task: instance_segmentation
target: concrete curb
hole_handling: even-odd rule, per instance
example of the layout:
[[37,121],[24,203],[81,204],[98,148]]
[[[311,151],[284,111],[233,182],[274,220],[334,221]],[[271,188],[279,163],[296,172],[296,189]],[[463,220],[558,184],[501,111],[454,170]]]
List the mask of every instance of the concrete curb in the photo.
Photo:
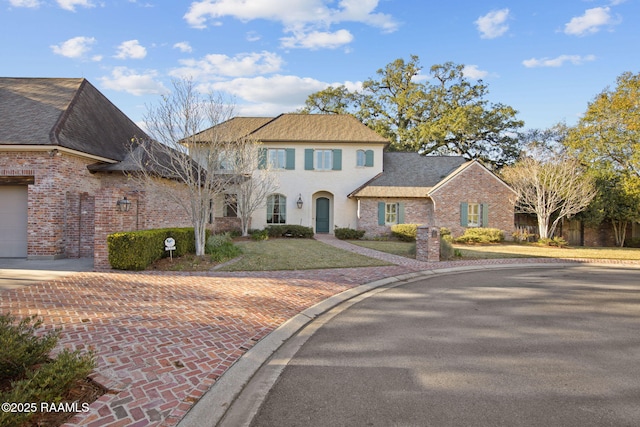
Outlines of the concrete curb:
[[[178,423],[177,427],[236,426],[248,425],[257,412],[264,398],[288,362],[298,350],[316,330],[338,313],[361,300],[390,288],[443,275],[498,269],[566,267],[582,265],[573,261],[564,263],[551,262],[534,264],[524,263],[465,266],[426,270],[387,278],[361,285],[333,296],[301,312],[287,321],[264,338],[248,351],[220,377],[207,393],[193,406],[182,420]],[[254,388],[248,391],[249,395],[243,398],[239,407],[233,407],[243,390],[254,377],[261,375]],[[320,316],[341,305],[342,307],[322,322],[313,322]],[[629,267],[617,265],[602,264],[607,267]],[[269,368],[264,373],[258,374],[262,367]],[[277,352],[277,359],[272,359]]]

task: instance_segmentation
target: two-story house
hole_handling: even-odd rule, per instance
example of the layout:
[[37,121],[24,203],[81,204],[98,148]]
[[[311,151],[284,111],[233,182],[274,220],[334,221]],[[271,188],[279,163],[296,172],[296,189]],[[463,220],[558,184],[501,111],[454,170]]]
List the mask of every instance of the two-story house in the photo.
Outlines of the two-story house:
[[[294,224],[312,227],[316,233],[332,233],[335,227],[346,227],[366,230],[368,236],[388,235],[391,225],[401,223],[431,224],[450,228],[455,235],[462,234],[467,227],[493,227],[503,229],[508,236],[513,229],[514,210],[512,190],[490,171],[479,163],[455,156],[423,156],[417,153],[396,153],[383,151],[389,142],[350,115],[283,114],[274,118],[238,117],[203,132],[215,132],[230,140],[250,138],[261,143],[262,156],[259,167],[268,167],[278,175],[279,188],[268,196],[263,208],[256,210],[251,219],[251,228],[261,228],[274,224]],[[228,220],[236,215],[234,207],[234,194],[230,193],[215,204],[216,223],[228,224]]]

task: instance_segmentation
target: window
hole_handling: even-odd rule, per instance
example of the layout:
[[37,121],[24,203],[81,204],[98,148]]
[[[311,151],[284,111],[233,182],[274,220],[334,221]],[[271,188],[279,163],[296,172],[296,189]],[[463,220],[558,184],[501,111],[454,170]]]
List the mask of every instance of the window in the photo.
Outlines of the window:
[[461,219],[461,225],[464,227],[488,227],[488,204],[484,203],[469,203],[463,202],[460,209]]
[[275,194],[271,195],[267,198],[267,224],[282,224],[286,223],[286,197],[279,194]]
[[333,158],[332,154],[332,150],[315,150],[315,161],[314,170],[332,170],[332,166],[333,166],[332,162]]
[[270,168],[275,169],[286,169],[286,149],[268,149],[268,163]]
[[223,217],[238,217],[237,195],[235,194],[224,194],[224,200]]
[[398,222],[398,205],[395,203],[386,203],[385,206],[385,224],[397,224]]
[[374,154],[373,150],[357,150],[356,155],[356,166],[359,167],[373,167],[373,154]]

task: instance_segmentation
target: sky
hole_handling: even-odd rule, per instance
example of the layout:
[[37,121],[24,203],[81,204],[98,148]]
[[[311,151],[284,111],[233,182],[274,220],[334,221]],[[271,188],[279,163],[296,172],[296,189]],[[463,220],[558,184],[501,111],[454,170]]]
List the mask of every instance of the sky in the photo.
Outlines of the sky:
[[482,80],[488,87],[487,101],[515,107],[526,129],[545,129],[561,121],[573,126],[596,95],[608,87],[614,88],[618,76],[625,72],[640,73],[640,0],[539,0],[533,1],[481,0],[203,0],[199,1],[151,0],[0,0],[0,77],[85,77],[133,121],[142,124],[146,112],[171,90],[174,79],[191,78],[199,90],[219,92],[232,98],[237,116],[271,116],[291,112],[303,106],[309,94],[341,83],[354,90],[392,61],[418,55],[425,79],[431,66],[449,61],[465,65],[465,77]]

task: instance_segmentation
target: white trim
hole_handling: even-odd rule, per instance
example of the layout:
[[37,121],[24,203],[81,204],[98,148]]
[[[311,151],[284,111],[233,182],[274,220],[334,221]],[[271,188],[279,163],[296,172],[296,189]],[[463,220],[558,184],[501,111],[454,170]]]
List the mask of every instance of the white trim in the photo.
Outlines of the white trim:
[[52,145],[48,146],[44,145],[0,145],[0,152],[6,151],[9,152],[17,152],[21,151],[32,152],[49,152],[53,150],[57,150],[61,152],[80,157],[88,158],[102,162],[114,164],[119,162],[118,160],[110,159],[99,156],[89,154],[57,145]]

